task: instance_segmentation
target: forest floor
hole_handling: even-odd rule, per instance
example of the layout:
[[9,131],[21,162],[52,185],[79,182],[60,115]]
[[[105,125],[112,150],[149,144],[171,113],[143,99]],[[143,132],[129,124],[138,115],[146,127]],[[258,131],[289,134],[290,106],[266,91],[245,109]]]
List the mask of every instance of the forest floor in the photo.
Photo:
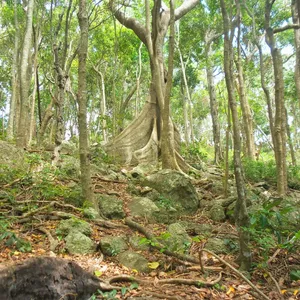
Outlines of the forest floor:
[[[126,283],[126,279],[118,284],[122,289],[95,295],[94,299],[131,299],[166,299],[300,299],[300,281],[291,281],[287,279],[287,264],[300,264],[300,253],[290,253],[283,249],[273,249],[269,258],[255,268],[251,274],[246,275],[257,289],[252,288],[243,278],[241,273],[230,268],[213,255],[205,252],[202,253],[202,262],[207,267],[204,275],[199,265],[182,261],[175,257],[169,256],[157,250],[146,251],[142,254],[151,262],[158,262],[159,264],[154,264],[153,271],[148,274],[141,274],[134,270],[130,270],[122,265],[113,257],[104,257],[99,251],[92,255],[70,255],[64,251],[64,239],[59,240],[55,251],[51,251],[51,238],[58,239],[55,235],[55,228],[61,219],[59,214],[53,212],[71,213],[83,219],[81,212],[75,206],[62,204],[62,199],[53,199],[58,203],[53,203],[51,208],[42,208],[48,205],[50,201],[38,203],[33,213],[21,216],[13,224],[11,230],[19,237],[31,243],[31,251],[24,252],[0,242],[0,262],[2,266],[12,262],[20,262],[31,257],[42,256],[60,257],[74,261],[84,269],[105,281],[115,276],[128,275],[139,280],[138,284]],[[93,230],[92,239],[96,242],[106,235],[119,236],[142,235],[125,225],[123,221],[109,221],[106,225],[88,220]],[[128,203],[132,197],[127,190],[127,182],[103,180],[99,177],[94,177],[93,182],[97,193],[113,194],[123,200],[125,212],[129,214]],[[237,239],[237,231],[234,225],[228,222],[214,223],[220,230],[214,233],[217,237],[220,231],[226,232]],[[166,226],[162,224],[143,224],[143,220],[139,220],[140,224],[146,226],[147,230],[158,235],[166,230]],[[32,195],[31,187],[25,186],[16,199],[18,203],[29,201]],[[205,245],[205,239],[193,243],[189,254],[198,258],[200,251]],[[238,268],[236,262],[237,254],[219,255],[225,261],[232,267]],[[211,220],[200,213],[188,219],[197,222],[212,224]],[[253,260],[257,263],[262,261],[258,249],[253,249]],[[3,192],[13,188],[14,182],[0,187]],[[3,206],[2,202],[1,214],[13,207],[9,204]],[[42,218],[51,210],[52,216],[48,218]],[[194,285],[194,281],[203,281],[203,284]],[[265,297],[257,295],[259,290],[265,295]],[[115,228],[109,224],[116,224]]]

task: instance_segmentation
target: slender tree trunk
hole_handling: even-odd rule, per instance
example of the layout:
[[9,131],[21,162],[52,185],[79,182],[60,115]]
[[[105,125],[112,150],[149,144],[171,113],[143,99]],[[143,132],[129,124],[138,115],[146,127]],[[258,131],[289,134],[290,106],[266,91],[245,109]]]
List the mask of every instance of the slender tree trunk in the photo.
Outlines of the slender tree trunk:
[[139,61],[136,77],[136,90],[135,107],[135,117],[137,117],[139,111],[140,95],[140,85],[142,69],[142,60],[141,51],[143,44],[144,43],[140,43],[140,46],[138,51],[139,55]]
[[192,134],[192,124],[189,124],[190,117],[189,119],[188,116],[188,112],[192,111],[191,110],[191,106],[190,104],[192,103],[189,89],[187,79],[185,66],[182,55],[181,51],[178,44],[178,49],[180,61],[181,68],[182,74],[185,90],[183,101],[184,101],[183,105],[185,124],[185,128],[186,144],[189,144],[191,140],[193,140],[191,136]]
[[234,168],[237,192],[237,198],[235,210],[235,219],[239,231],[240,253],[239,257],[240,263],[240,268],[243,270],[249,270],[251,266],[251,252],[248,245],[249,243],[249,233],[243,229],[249,227],[249,217],[246,206],[246,199],[245,184],[243,179],[241,157],[241,147],[240,130],[236,99],[235,99],[233,75],[233,56],[232,41],[234,29],[231,27],[224,0],[220,0],[220,3],[222,11],[224,32],[224,64],[225,78],[228,95],[228,98],[232,115],[233,127],[234,155]]
[[244,79],[244,73],[242,64],[241,49],[241,13],[239,1],[241,0],[235,0],[238,11],[238,26],[237,49],[237,59],[236,61],[238,73],[238,91],[240,99],[241,106],[243,119],[243,126],[245,134],[246,148],[246,157],[250,158],[250,159],[254,160],[255,156],[255,147],[253,129],[253,121],[251,111],[248,100],[246,95],[246,91]]
[[21,99],[20,112],[20,117],[18,127],[17,138],[16,143],[17,147],[26,147],[28,139],[27,132],[29,124],[29,92],[28,69],[30,50],[32,38],[32,26],[33,18],[34,0],[29,0],[28,2],[26,18],[26,26],[23,45],[21,62],[20,79],[20,95]]
[[28,144],[30,145],[32,141],[35,129],[36,129],[35,105],[36,101],[36,96],[38,88],[38,77],[37,79],[38,73],[38,57],[39,37],[39,32],[38,28],[37,30],[34,30],[34,54],[33,61],[34,77],[33,75],[34,81],[34,85],[32,95],[30,111],[30,118],[29,135]]
[[19,50],[19,30],[18,19],[17,4],[17,0],[14,0],[14,24],[15,28],[14,43],[14,48],[12,65],[12,69],[11,73],[12,77],[11,82],[12,86],[12,90],[10,102],[10,107],[8,123],[7,130],[7,137],[8,141],[13,139],[16,127],[16,108],[18,84],[18,72]]
[[292,165],[294,166],[298,165],[297,164],[294,148],[292,137],[289,124],[287,118],[288,114],[287,116],[287,109],[285,109],[285,114],[286,124],[287,140],[289,145],[292,162]]
[[279,195],[285,195],[287,191],[287,174],[286,151],[286,119],[284,99],[284,92],[283,69],[283,63],[281,53],[279,48],[277,48],[274,34],[273,29],[270,25],[271,10],[274,1],[266,0],[265,7],[265,19],[266,41],[270,49],[272,58],[275,84],[275,115],[274,138],[275,143],[274,144],[276,164],[277,178],[277,191]]
[[227,120],[226,137],[225,162],[225,168],[224,187],[224,193],[225,197],[228,197],[228,189],[229,171],[229,146],[230,142],[231,126],[231,118],[230,105],[228,100],[228,111]]
[[212,42],[213,40],[208,36],[206,36],[206,68],[207,82],[210,100],[210,109],[213,127],[214,152],[214,163],[217,164],[221,161],[222,157],[221,147],[220,134],[220,126],[218,110],[218,103],[217,101],[215,87],[213,73],[213,68],[211,56],[212,56],[212,48],[211,50]]
[[84,199],[93,203],[95,209],[98,210],[98,206],[96,201],[93,196],[91,177],[90,170],[90,158],[88,137],[87,118],[87,97],[86,74],[86,63],[88,48],[88,17],[86,5],[86,0],[79,0],[79,8],[78,17],[80,28],[80,44],[78,54],[79,59],[78,74],[78,101],[79,109],[78,113],[79,135],[79,149],[80,155],[81,177],[82,194]]
[[[299,28],[294,30],[295,45],[296,51],[296,57],[295,72],[294,72],[296,87],[297,94],[299,106],[300,106],[300,30]],[[300,25],[300,5],[299,0],[292,0],[292,13],[293,23],[296,24]]]

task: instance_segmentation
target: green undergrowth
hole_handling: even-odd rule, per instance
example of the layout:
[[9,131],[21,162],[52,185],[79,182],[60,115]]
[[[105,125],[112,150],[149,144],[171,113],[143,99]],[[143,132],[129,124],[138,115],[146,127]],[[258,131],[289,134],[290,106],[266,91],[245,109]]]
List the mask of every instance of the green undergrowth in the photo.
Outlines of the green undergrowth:
[[[263,161],[259,160],[259,161],[247,159],[243,159],[243,165],[245,176],[248,181],[254,182],[258,182],[265,181],[272,185],[276,185],[276,164],[274,160]],[[291,188],[300,190],[300,165],[296,166],[288,165],[288,186]]]

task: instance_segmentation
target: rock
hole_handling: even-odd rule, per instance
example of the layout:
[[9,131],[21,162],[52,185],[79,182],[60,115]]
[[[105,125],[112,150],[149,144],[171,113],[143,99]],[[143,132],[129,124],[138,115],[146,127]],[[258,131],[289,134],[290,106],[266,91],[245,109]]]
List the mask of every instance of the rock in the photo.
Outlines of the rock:
[[206,249],[211,251],[217,254],[226,253],[228,252],[228,250],[224,241],[224,240],[217,238],[209,238],[206,243],[205,246]]
[[225,220],[226,219],[225,210],[224,212],[224,207],[218,204],[214,204],[216,205],[213,205],[209,212],[210,216],[210,218],[214,221],[221,222]]
[[167,237],[165,241],[162,238],[161,241],[162,242],[167,245],[169,250],[172,251],[180,253],[185,253],[190,248],[192,241],[192,240],[187,233],[184,227],[179,223],[174,223],[168,226],[168,231],[170,235],[170,236]]
[[150,270],[148,266],[148,261],[140,254],[129,250],[122,253],[118,256],[118,259],[120,263],[128,268],[137,270],[139,272],[149,272]]
[[156,168],[154,165],[148,164],[144,164],[142,163],[132,169],[129,173],[132,178],[138,179],[147,175],[148,175],[153,172]]
[[67,236],[65,239],[66,241],[66,248],[70,254],[87,254],[94,253],[96,249],[94,242],[88,237],[87,236],[80,232],[71,231]]
[[156,220],[155,213],[159,213],[159,209],[156,204],[149,199],[145,197],[136,197],[130,202],[129,206],[130,212],[131,210],[131,215],[135,216],[139,216],[145,218],[150,222],[155,222]]
[[60,221],[60,222],[57,228],[57,233],[64,235],[68,235],[71,232],[79,232],[88,236],[90,236],[92,232],[92,228],[91,228],[90,224],[85,221],[75,218],[71,218],[69,219]]
[[179,222],[185,229],[191,231],[196,235],[208,235],[212,232],[213,228],[213,226],[209,224],[202,224],[185,221],[180,221],[182,222]]
[[195,189],[190,179],[181,173],[177,171],[169,170],[161,170],[155,174],[149,175],[145,179],[141,181],[141,185],[148,186],[157,190],[165,199],[169,199],[176,210],[180,211],[185,214],[192,214],[196,212],[199,206],[199,200]]
[[0,140],[0,171],[2,172],[4,171],[4,167],[6,167],[9,169],[14,168],[18,168],[26,170],[29,166],[27,162],[25,160],[25,151],[14,146],[14,145],[7,142],[3,141]]
[[114,256],[128,249],[128,246],[124,238],[123,237],[105,236],[106,237],[102,237],[99,244],[101,250],[104,255],[110,256]]
[[99,213],[92,207],[88,207],[83,209],[83,214],[86,218],[91,219],[96,219],[100,217]]
[[117,198],[116,196],[106,195],[101,194],[98,198],[100,211],[106,217],[112,219],[121,219],[125,217],[125,213],[123,209],[123,201]]
[[137,249],[135,250],[140,250],[142,251],[147,250],[149,249],[149,245],[144,243],[141,243],[141,241],[143,237],[139,236],[133,236],[129,237],[129,242],[132,248]]

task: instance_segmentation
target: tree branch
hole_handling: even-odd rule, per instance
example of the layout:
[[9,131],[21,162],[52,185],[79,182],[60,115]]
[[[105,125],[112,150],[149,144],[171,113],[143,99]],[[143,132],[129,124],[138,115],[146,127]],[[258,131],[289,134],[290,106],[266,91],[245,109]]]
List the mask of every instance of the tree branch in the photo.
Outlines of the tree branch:
[[145,27],[141,24],[135,19],[134,18],[126,17],[125,14],[120,11],[120,9],[117,9],[114,5],[113,1],[111,0],[109,3],[109,8],[118,21],[123,25],[128,28],[134,31],[135,33],[143,43],[147,46],[146,39],[146,31]]
[[179,20],[182,17],[195,7],[199,2],[199,0],[185,0],[182,5],[175,10],[175,21]]
[[276,28],[273,30],[274,34],[277,33],[285,31],[291,29],[300,29],[300,24],[288,24],[282,27]]

